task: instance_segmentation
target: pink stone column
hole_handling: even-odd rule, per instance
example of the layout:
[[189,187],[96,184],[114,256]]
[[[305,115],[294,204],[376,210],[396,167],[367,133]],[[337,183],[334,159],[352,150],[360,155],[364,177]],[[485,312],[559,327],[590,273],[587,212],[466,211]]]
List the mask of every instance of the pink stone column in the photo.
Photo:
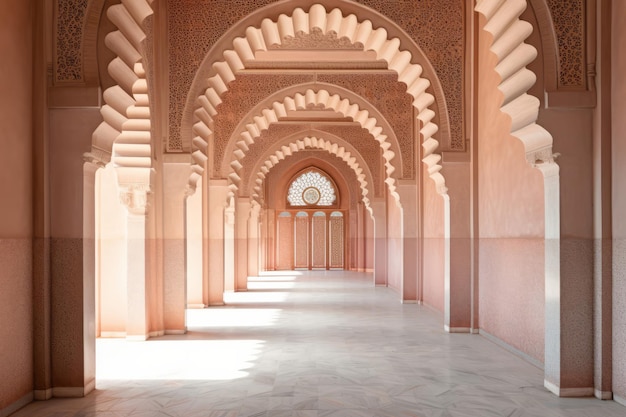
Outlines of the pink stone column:
[[417,303],[417,284],[419,271],[418,264],[418,236],[419,232],[418,225],[417,194],[417,185],[415,181],[402,180],[398,180],[397,192],[400,196],[402,223],[401,231],[402,261],[402,272],[401,293],[402,303]]
[[261,254],[260,241],[260,223],[259,219],[261,206],[257,203],[253,203],[247,223],[248,236],[247,239],[247,255],[248,259],[247,266],[247,272],[248,276],[255,276],[259,275]]
[[162,218],[163,248],[163,321],[165,334],[184,334],[186,330],[185,316],[186,300],[185,253],[185,202],[188,182],[191,172],[190,163],[179,161],[165,154],[165,160],[162,166],[163,193],[160,199],[163,214]]
[[207,214],[208,226],[208,288],[208,305],[224,305],[225,275],[224,227],[224,214],[229,192],[227,181],[224,179],[214,179],[209,181],[208,187],[208,210]]
[[444,158],[442,174],[446,177],[447,195],[447,212],[445,221],[447,225],[446,237],[446,244],[448,248],[448,258],[444,260],[448,265],[448,272],[446,276],[444,324],[446,330],[450,332],[468,332],[478,330],[473,328],[472,321],[472,299],[471,272],[472,268],[470,230],[470,183],[469,160],[460,160],[448,162]]
[[387,286],[387,231],[386,208],[386,201],[383,199],[373,199],[370,205],[372,210],[374,221],[374,284],[377,286]]
[[121,188],[121,200],[128,210],[127,215],[127,310],[126,337],[130,340],[146,340],[149,336],[147,278],[147,271],[146,264],[148,260],[146,246],[147,220],[146,216],[148,195],[150,189],[148,184],[127,184]]
[[[613,257],[612,224],[612,183],[611,95],[613,87],[611,80],[611,67],[608,59],[611,55],[611,28],[612,2],[597,2],[597,17],[595,27],[589,27],[588,32],[596,31],[597,47],[593,48],[589,45],[590,53],[597,55],[596,71],[597,105],[594,111],[593,170],[595,188],[593,205],[594,229],[594,298],[593,302],[594,354],[594,395],[600,399],[613,399],[612,384],[613,375],[612,370],[613,353],[612,344],[612,304],[613,271],[612,266]],[[626,7],[622,12],[626,12]]]
[[203,217],[202,208],[202,182],[200,179],[195,189],[189,188],[186,195],[185,204],[186,215],[185,218],[185,237],[186,279],[186,296],[187,308],[204,308],[203,291],[203,226],[202,221]]
[[248,231],[249,227],[248,222],[251,215],[251,202],[249,197],[239,197],[236,199],[235,222],[235,239],[234,243],[235,255],[235,291],[246,291],[248,278],[248,261],[249,257],[248,246]]

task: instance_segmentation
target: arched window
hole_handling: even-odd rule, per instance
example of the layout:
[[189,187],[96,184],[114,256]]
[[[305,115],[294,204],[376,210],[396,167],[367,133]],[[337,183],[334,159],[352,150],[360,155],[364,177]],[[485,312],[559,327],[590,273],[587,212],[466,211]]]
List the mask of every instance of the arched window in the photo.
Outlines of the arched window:
[[287,198],[290,206],[331,206],[336,204],[337,196],[335,186],[328,176],[319,171],[311,169],[299,175],[290,185]]

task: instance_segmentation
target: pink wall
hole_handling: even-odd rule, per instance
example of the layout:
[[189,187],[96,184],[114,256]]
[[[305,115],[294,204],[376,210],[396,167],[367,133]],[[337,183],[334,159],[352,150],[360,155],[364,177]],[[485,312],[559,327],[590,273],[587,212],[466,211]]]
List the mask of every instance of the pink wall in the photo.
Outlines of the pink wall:
[[626,164],[623,159],[626,154],[626,91],[626,80],[623,75],[626,71],[626,54],[623,47],[626,42],[626,29],[621,18],[626,14],[626,2],[620,1],[613,1],[613,19],[612,26],[613,30],[612,45],[613,56],[612,79],[612,108],[613,194],[613,324],[613,389],[614,395],[622,404],[626,405],[626,259],[624,255],[626,251],[626,197]]
[[423,303],[443,313],[444,309],[444,201],[441,195],[436,192],[435,183],[428,176],[426,167],[422,164],[423,174],[425,178],[423,189],[423,216],[424,220],[423,227]]
[[544,249],[543,244],[544,214],[543,178],[541,173],[527,164],[522,143],[510,135],[510,119],[499,111],[503,95],[498,91],[499,78],[493,69],[497,58],[488,50],[492,38],[481,31],[479,52],[478,109],[478,168],[479,228],[479,328],[539,361],[543,361],[544,339]]
[[0,414],[4,414],[32,399],[33,380],[32,253],[32,236],[33,232],[32,215],[32,107],[31,71],[32,65],[32,50],[30,1],[18,2],[4,2],[0,4],[0,36],[2,56],[0,63],[0,136],[3,150],[0,154],[0,238],[0,321],[0,402]]

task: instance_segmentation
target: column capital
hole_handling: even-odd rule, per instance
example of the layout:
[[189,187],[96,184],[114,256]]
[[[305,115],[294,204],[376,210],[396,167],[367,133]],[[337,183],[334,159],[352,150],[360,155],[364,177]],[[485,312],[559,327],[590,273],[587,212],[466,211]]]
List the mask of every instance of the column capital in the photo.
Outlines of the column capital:
[[148,207],[148,196],[151,192],[149,184],[128,184],[120,187],[120,201],[127,209],[130,214],[139,215],[145,215]]
[[108,163],[110,159],[110,155],[107,156],[105,152],[92,149],[92,152],[87,152],[83,154],[83,161],[88,164],[91,164],[98,168],[103,168]]

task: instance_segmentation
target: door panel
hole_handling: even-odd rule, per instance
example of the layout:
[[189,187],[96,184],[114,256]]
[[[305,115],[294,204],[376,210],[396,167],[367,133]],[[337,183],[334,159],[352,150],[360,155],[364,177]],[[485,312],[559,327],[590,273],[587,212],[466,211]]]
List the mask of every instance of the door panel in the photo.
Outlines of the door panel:
[[307,213],[303,212],[299,212],[295,218],[295,235],[294,239],[295,243],[295,268],[309,268],[309,217]]
[[339,212],[333,212],[330,217],[329,224],[329,264],[330,268],[344,268],[344,220],[343,215]]
[[290,213],[286,212],[281,212],[277,219],[277,259],[276,268],[279,270],[290,270],[294,268],[293,262],[294,258],[293,225],[293,219]]
[[326,268],[326,239],[327,235],[326,228],[326,215],[322,212],[316,212],[312,218],[312,240],[311,244],[312,248],[312,268]]

